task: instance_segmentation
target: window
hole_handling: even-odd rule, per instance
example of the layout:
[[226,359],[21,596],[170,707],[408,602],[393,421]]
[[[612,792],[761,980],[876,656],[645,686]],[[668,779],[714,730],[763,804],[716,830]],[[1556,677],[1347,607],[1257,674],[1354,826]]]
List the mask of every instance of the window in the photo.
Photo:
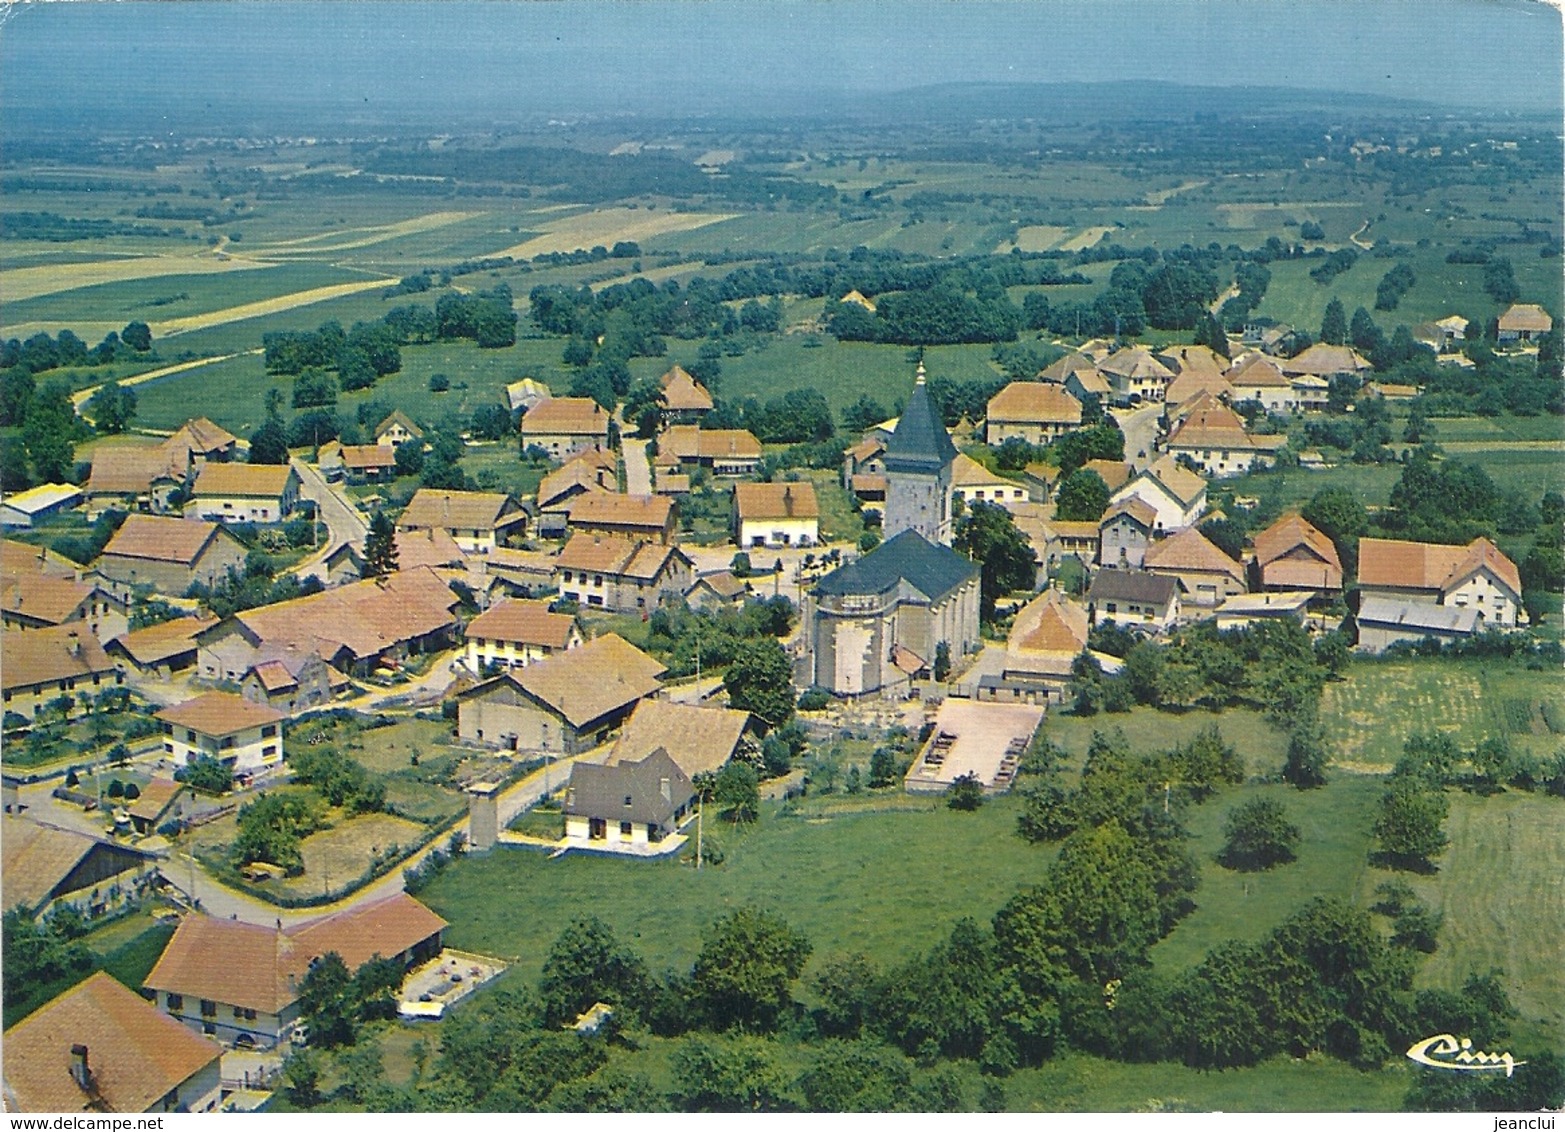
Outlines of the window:
[[264,738],[269,738],[276,735],[277,729],[276,724],[270,724],[262,726],[261,735]]
[[623,838],[629,838],[632,834],[632,823],[628,821],[624,821],[620,823],[620,833]]
[[624,797],[624,805],[628,807],[632,805],[632,796],[628,795]]
[[275,744],[264,746],[261,753],[263,758],[268,758],[275,757],[277,753],[277,748]]
[[202,999],[200,1002],[200,1012],[203,1017],[215,1017],[217,1012],[215,1001]]
[[167,994],[167,1007],[169,1011],[174,1012],[182,1011],[183,1007],[183,995],[172,993]]

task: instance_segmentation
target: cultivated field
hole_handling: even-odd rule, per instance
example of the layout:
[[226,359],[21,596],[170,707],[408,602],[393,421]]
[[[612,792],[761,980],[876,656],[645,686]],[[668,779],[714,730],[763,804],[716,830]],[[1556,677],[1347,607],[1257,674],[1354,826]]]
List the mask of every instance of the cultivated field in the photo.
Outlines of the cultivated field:
[[13,302],[101,284],[174,275],[217,275],[260,269],[270,265],[229,255],[224,256],[203,252],[198,254],[135,257],[20,267],[0,271],[0,293]]
[[624,208],[600,208],[538,223],[541,234],[492,254],[496,257],[527,259],[537,255],[586,249],[599,245],[607,247],[622,241],[640,242],[661,235],[692,230],[733,218],[734,213],[710,213],[654,211]]

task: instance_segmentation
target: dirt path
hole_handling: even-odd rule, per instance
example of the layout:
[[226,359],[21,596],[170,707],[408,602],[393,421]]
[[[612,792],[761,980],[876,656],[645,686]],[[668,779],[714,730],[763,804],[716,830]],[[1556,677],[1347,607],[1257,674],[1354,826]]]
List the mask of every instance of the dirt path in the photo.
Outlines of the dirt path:
[[[136,386],[205,366],[227,361],[247,354],[256,355],[263,353],[261,348],[232,354],[189,361],[151,371],[120,380],[118,384],[122,387]],[[80,415],[85,403],[103,386],[99,384],[73,393],[71,397],[73,406]]]
[[619,208],[597,209],[552,221],[540,226],[542,233],[524,242],[494,253],[494,257],[509,257],[520,260],[555,252],[564,253],[600,245],[607,247],[622,241],[639,241],[667,233],[687,231],[732,219],[739,214],[727,213],[686,213]]
[[1371,222],[1367,217],[1358,231],[1350,235],[1349,239],[1354,245],[1363,250],[1372,250],[1373,244],[1359,238],[1370,230]]

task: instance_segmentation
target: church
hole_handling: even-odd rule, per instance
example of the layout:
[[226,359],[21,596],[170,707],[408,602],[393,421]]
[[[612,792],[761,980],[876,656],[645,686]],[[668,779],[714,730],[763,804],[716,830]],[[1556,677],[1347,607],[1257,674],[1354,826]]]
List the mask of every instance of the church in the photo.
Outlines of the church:
[[804,681],[845,697],[890,692],[930,673],[940,644],[946,644],[953,662],[979,647],[980,567],[952,549],[952,471],[957,452],[927,391],[924,367],[919,364],[914,391],[886,447],[884,462],[888,481],[883,530],[885,541],[876,549],[819,580],[806,604]]

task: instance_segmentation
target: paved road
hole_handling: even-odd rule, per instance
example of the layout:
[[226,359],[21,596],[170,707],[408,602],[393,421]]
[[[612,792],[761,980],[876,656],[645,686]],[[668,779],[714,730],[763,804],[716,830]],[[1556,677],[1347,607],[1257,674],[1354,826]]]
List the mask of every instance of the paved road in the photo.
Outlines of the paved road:
[[624,460],[627,495],[647,495],[653,492],[651,472],[646,453],[646,441],[622,435],[622,453]]
[[1125,412],[1116,412],[1114,416],[1125,436],[1125,459],[1138,472],[1159,457],[1154,445],[1157,435],[1157,423],[1162,413],[1162,404],[1150,404]]
[[291,572],[304,576],[323,572],[324,558],[328,552],[346,542],[361,546],[368,532],[369,523],[365,516],[328,482],[317,468],[297,457],[289,461],[301,480],[301,494],[316,503],[320,517],[327,527],[328,537],[322,551],[294,567]]

